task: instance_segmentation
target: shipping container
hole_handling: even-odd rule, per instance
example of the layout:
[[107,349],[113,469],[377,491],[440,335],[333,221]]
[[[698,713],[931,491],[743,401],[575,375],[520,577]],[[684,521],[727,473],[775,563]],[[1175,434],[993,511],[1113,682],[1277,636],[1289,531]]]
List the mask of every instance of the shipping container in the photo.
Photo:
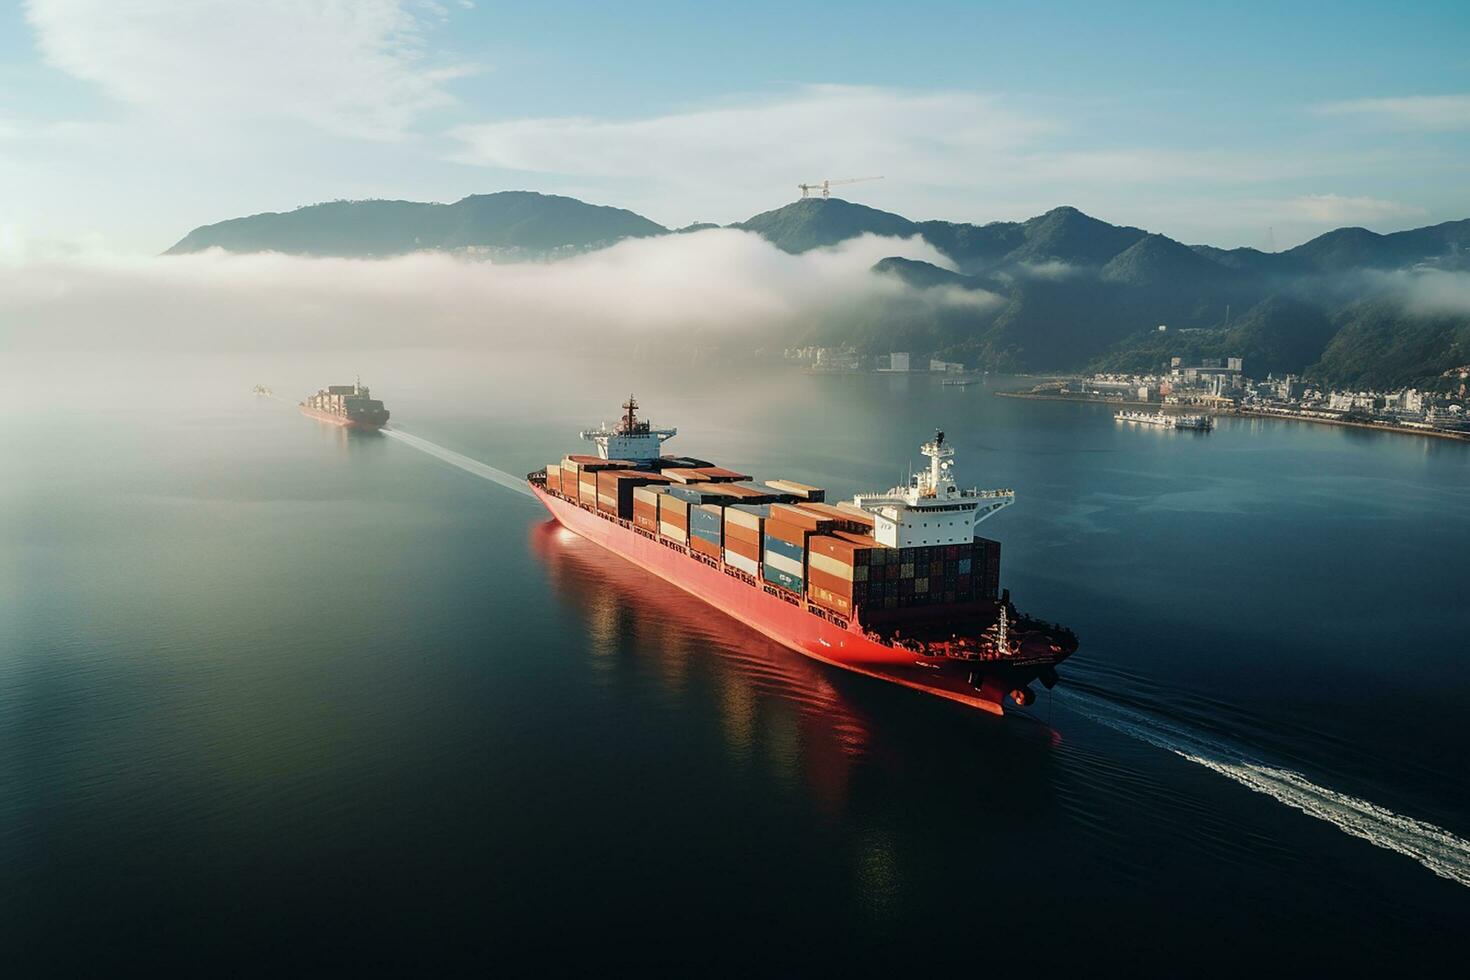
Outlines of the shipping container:
[[803,581],[801,577],[767,564],[762,569],[764,581],[801,595],[803,589]]
[[649,471],[633,470],[605,470],[596,472],[597,490],[597,505],[600,510],[630,521],[634,515],[634,491],[639,487],[666,482],[663,477]]
[[724,550],[724,560],[726,564],[738,569],[753,577],[760,577],[760,564],[758,559],[752,558],[740,552],[731,549],[728,544]]
[[559,493],[561,489],[561,469],[560,464],[556,463],[547,464],[546,471],[546,487],[549,492]]
[[695,468],[670,468],[662,470],[663,474],[675,482],[683,484],[704,483],[730,483],[750,480],[750,476],[716,466],[706,466]]
[[763,564],[768,567],[780,569],[799,579],[804,577],[804,571],[803,564],[800,560],[794,559],[768,548],[763,557]]
[[854,583],[838,575],[832,573],[815,564],[808,567],[806,576],[808,585],[819,585],[831,591],[851,598],[854,593]]
[[823,503],[804,503],[797,505],[802,509],[833,522],[834,529],[852,533],[871,534],[875,527],[876,521],[873,515],[866,512],[854,512]]
[[674,541],[680,544],[687,545],[688,541],[687,529],[669,521],[665,520],[660,520],[659,534],[664,537]]
[[715,484],[702,483],[681,485],[670,483],[670,495],[693,504],[726,502],[734,500],[734,495],[724,490],[721,486]]
[[579,493],[578,498],[581,503],[595,508],[597,503],[597,476],[596,471],[582,470],[579,474]]
[[572,464],[578,472],[587,471],[596,471],[612,469],[634,469],[638,467],[636,462],[626,460],[604,459],[598,456],[586,455],[569,455],[563,459],[563,465]]
[[689,528],[691,535],[697,535],[718,545],[723,540],[723,508],[716,504],[700,504],[689,507]]
[[764,520],[769,516],[770,508],[766,505],[733,504],[726,507],[725,512],[726,523],[738,525],[760,533]]
[[852,615],[853,602],[852,598],[819,585],[808,582],[806,586],[808,600],[816,605],[845,616]]
[[825,491],[821,488],[783,479],[765,481],[767,485],[782,492],[794,494],[804,500],[814,502],[825,501]]
[[803,546],[786,541],[768,534],[763,543],[764,550],[770,552],[781,555],[800,565],[804,562],[806,556]]
[[657,471],[663,471],[671,468],[688,469],[694,469],[714,466],[713,462],[689,457],[660,457],[650,462],[650,468]]
[[731,526],[727,526],[723,546],[727,554],[733,553],[754,562],[760,562],[762,548],[760,543],[748,540],[732,535],[735,530],[742,530]]

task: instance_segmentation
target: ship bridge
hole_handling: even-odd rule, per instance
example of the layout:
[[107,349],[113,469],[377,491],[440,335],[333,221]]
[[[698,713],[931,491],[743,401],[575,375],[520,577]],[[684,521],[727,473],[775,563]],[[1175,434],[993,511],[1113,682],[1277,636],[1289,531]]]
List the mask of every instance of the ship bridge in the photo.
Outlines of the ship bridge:
[[970,543],[974,539],[975,525],[1014,502],[1014,492],[1008,489],[959,489],[952,473],[955,450],[945,440],[944,431],[938,430],[934,439],[921,446],[921,453],[930,459],[929,468],[911,476],[907,485],[895,487],[885,492],[860,493],[854,496],[853,503],[875,515],[874,538],[888,547],[908,547]]
[[601,423],[596,429],[583,430],[580,437],[596,444],[600,458],[639,462],[655,460],[662,455],[662,443],[677,434],[677,428],[656,428],[648,421],[638,419],[636,413],[639,405],[631,394],[629,398],[622,406],[624,414],[616,424]]

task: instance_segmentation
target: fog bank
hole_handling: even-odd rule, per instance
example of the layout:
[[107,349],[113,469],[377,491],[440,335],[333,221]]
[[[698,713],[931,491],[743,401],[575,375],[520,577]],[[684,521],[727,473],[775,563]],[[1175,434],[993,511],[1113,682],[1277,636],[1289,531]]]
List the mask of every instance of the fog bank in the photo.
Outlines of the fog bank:
[[790,256],[748,231],[714,229],[629,242],[558,262],[501,264],[435,252],[378,260],[293,257],[275,253],[240,255],[215,250],[195,255],[125,259],[91,255],[22,257],[0,263],[0,343],[17,348],[233,350],[350,347],[459,346],[479,348],[614,344],[624,338],[678,331],[781,336],[816,320],[892,300],[972,306],[986,297],[949,291],[920,292],[869,270],[881,257],[899,256],[953,268],[947,258],[922,240],[862,236],[833,247]]

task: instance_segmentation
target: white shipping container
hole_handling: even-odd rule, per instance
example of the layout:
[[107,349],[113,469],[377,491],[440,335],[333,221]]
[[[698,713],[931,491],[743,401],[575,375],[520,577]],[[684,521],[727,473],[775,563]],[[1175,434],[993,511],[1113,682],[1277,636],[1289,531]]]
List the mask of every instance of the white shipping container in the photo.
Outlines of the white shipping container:
[[725,513],[726,522],[757,531],[761,530],[763,518],[756,514],[743,511],[733,508],[726,508]]
[[765,564],[771,568],[785,572],[799,578],[804,578],[804,570],[801,563],[778,553],[766,550],[764,557]]
[[759,577],[759,566],[757,562],[749,558],[730,551],[726,550],[723,555],[725,563],[754,577]]
[[676,526],[667,522],[660,522],[660,532],[663,536],[682,543],[687,543],[687,534]]
[[812,550],[808,555],[808,562],[813,569],[817,569],[848,581],[854,580],[854,568],[833,557]]

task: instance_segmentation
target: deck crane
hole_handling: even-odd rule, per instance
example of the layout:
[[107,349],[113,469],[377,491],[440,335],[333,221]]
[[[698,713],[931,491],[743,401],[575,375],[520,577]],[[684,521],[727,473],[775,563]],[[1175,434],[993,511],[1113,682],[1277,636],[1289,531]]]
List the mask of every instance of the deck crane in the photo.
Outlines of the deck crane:
[[883,179],[885,178],[881,176],[870,177],[839,179],[835,180],[825,179],[819,184],[812,184],[802,183],[798,185],[804,200],[819,190],[822,199],[830,198],[830,187]]

